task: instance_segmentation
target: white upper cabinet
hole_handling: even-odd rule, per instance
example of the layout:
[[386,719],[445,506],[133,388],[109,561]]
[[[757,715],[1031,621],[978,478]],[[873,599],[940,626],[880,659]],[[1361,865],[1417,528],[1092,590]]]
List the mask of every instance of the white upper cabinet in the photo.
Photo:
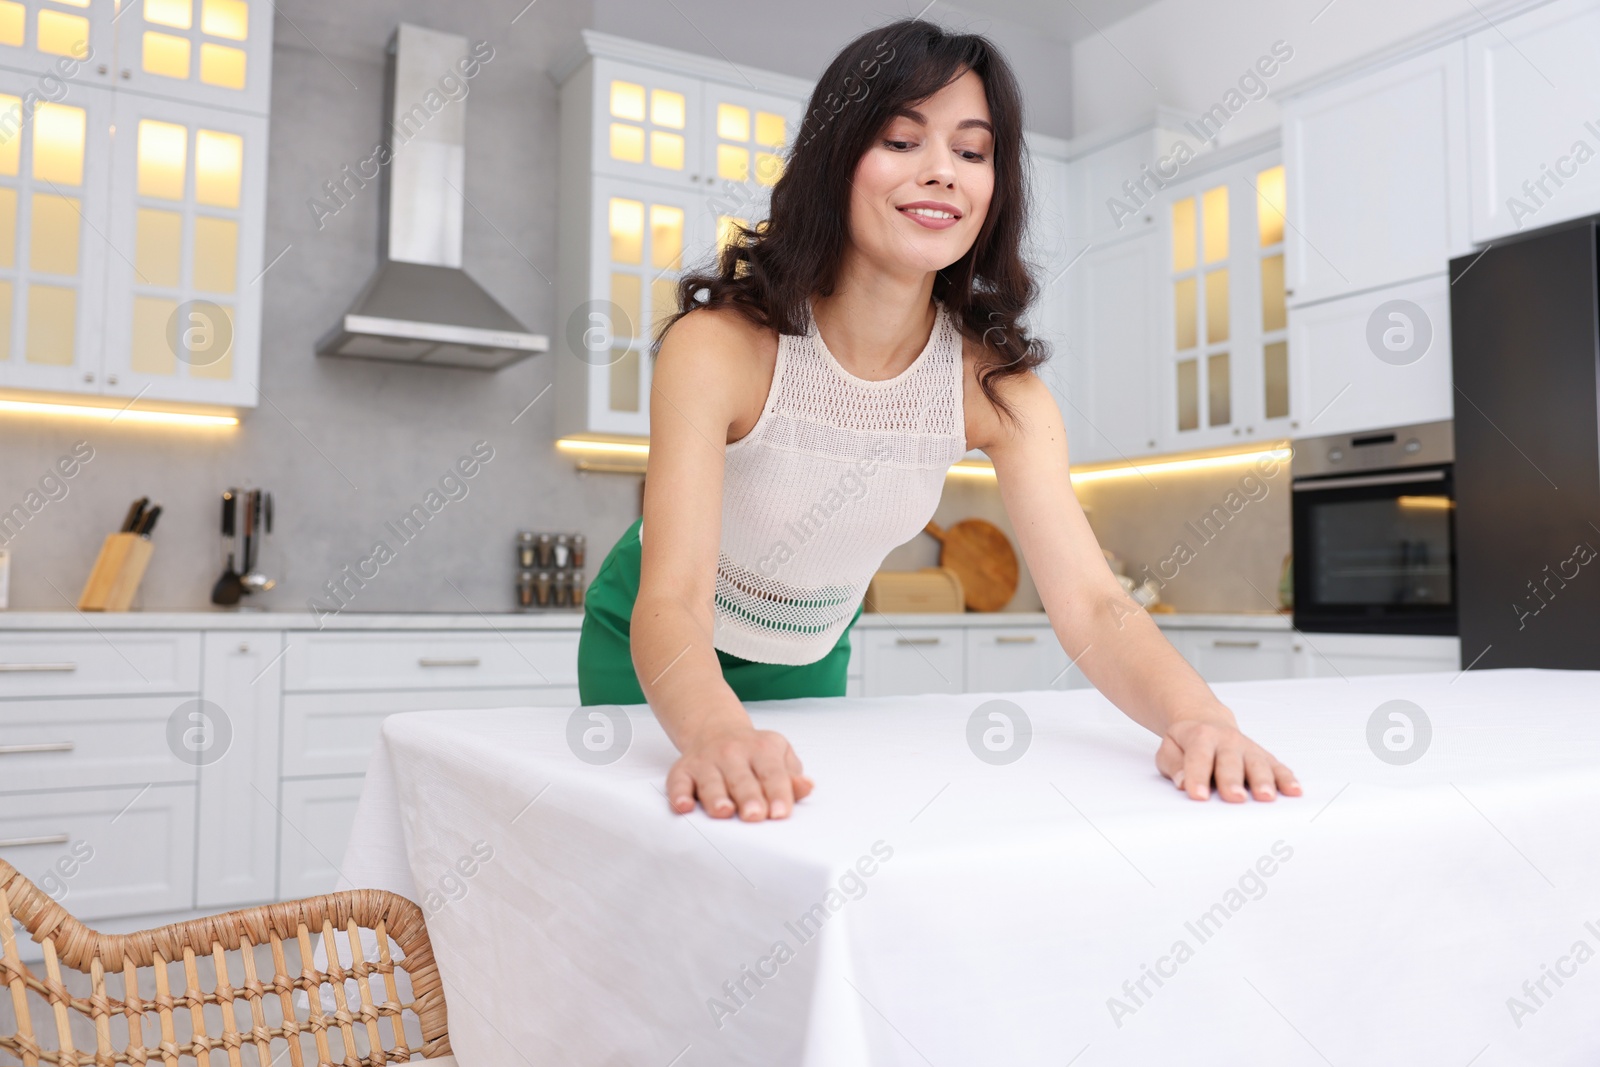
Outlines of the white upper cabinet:
[[[1160,125],[1150,124],[1108,141],[1098,143],[1086,152],[1075,153],[1069,166],[1067,213],[1068,237],[1074,256],[1083,249],[1153,231],[1157,220],[1153,203],[1162,186],[1180,174],[1172,154],[1180,135]],[[1165,177],[1156,173],[1164,169]]]
[[[0,68],[54,75],[63,82],[90,85],[111,85],[115,71],[114,0],[8,0],[0,5]],[[37,81],[32,88],[44,95]]]
[[126,0],[116,19],[116,83],[119,87],[166,98],[266,115],[269,111],[273,4],[266,0]]
[[1600,5],[1593,0],[1557,0],[1473,34],[1467,41],[1470,145],[1473,182],[1471,220],[1472,239],[1480,244],[1520,231],[1600,212],[1600,83]]
[[21,117],[8,136],[0,129],[0,385],[33,390],[98,393],[104,390],[102,368],[104,263],[116,254],[107,242],[113,92],[87,86],[75,87],[66,103],[39,102],[27,109],[19,102],[36,89],[37,76],[0,70],[0,113]]
[[1296,406],[1300,412],[1298,436],[1313,436],[1356,432],[1453,418],[1449,283],[1445,275],[1289,310],[1292,379],[1296,382]]
[[[149,0],[127,5],[115,20],[111,0],[0,0],[0,386],[52,393],[247,407],[257,404],[263,242],[272,6],[259,0]],[[51,92],[52,75],[68,85],[65,92]]]
[[781,176],[789,147],[800,132],[800,117],[811,87],[795,78],[744,68],[749,84],[724,81],[725,69],[701,58],[585,29],[582,49],[557,65],[562,114],[560,264],[559,301],[568,318],[556,347],[557,433],[642,436],[649,434],[650,346],[660,319],[677,311],[676,283],[686,270],[708,268],[741,226],[755,228],[767,218],[772,188]]
[[699,78],[636,65],[604,57],[595,58],[592,78],[594,127],[591,137],[592,169],[599,174],[685,188],[702,188],[705,183],[705,106],[702,98],[703,84]]
[[[1036,372],[1057,390],[1057,402],[1070,426],[1069,408],[1061,399],[1067,386],[1064,370],[1070,358],[1069,268],[1073,265],[1068,243],[1065,202],[1068,166],[1061,153],[1064,143],[1057,139],[1028,133],[1030,171],[1028,188],[1031,195],[1022,252],[1039,288],[1034,302],[1024,317],[1029,334],[1043,341],[1050,349],[1050,358]],[[983,457],[979,449],[969,453],[974,459]]]
[[1412,58],[1285,98],[1283,105],[1283,156],[1288,179],[1287,289],[1294,306],[1445,272],[1449,258],[1469,251],[1464,68],[1466,45],[1458,40]]
[[1156,355],[1159,334],[1157,301],[1162,290],[1160,235],[1152,231],[1087,252],[1068,272],[1070,342],[1046,367],[1067,424],[1070,460],[1075,464],[1113,461],[1158,450]]
[[1275,150],[1221,166],[1170,188],[1159,202],[1162,246],[1160,278],[1160,432],[1155,435],[1163,452],[1279,437],[1294,429],[1285,289],[1285,171]]
[[110,238],[114,252],[104,261],[107,280],[105,356],[106,393],[183,401],[255,406],[257,393],[262,285],[257,278],[262,262],[268,120],[258,116],[125,93],[117,95]]

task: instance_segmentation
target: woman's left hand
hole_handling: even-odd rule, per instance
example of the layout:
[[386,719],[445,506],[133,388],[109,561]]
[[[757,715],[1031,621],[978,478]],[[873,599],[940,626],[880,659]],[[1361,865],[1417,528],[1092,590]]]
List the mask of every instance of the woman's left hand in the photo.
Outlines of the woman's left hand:
[[1195,800],[1208,799],[1213,777],[1219,794],[1227,801],[1242,802],[1247,799],[1246,784],[1257,800],[1272,801],[1280,791],[1287,796],[1300,796],[1303,790],[1290,769],[1240,731],[1228,712],[1221,715],[1202,715],[1178,718],[1168,726],[1155,757],[1158,771]]

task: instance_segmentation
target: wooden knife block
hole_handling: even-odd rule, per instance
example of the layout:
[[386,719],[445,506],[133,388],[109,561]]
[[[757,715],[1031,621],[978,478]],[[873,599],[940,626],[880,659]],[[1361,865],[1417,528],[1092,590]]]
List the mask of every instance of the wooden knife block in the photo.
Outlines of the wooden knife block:
[[124,611],[128,610],[153,552],[153,541],[139,534],[120,532],[107,535],[76,607],[81,611]]

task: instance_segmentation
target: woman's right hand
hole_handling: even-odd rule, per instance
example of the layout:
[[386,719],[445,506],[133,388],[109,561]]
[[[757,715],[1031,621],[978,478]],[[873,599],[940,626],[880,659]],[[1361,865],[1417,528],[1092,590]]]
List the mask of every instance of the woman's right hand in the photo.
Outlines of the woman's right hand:
[[814,783],[802,773],[802,764],[785,737],[778,733],[744,724],[717,728],[687,739],[667,778],[667,795],[672,808],[681,814],[692,811],[697,799],[712,818],[727,818],[736,812],[743,821],[787,818],[795,802],[810,794]]

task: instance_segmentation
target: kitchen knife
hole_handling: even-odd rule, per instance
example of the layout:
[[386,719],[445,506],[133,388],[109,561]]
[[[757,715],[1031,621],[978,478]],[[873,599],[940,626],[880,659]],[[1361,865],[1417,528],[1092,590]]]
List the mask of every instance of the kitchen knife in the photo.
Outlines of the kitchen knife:
[[150,499],[146,496],[135,501],[130,507],[119,532],[135,532],[138,523],[142,516],[143,511]]
[[155,525],[162,511],[162,507],[158,504],[145,513],[141,520],[138,529],[134,532],[138,532],[141,536],[148,537]]
[[243,524],[243,550],[241,560],[243,574],[250,574],[253,568],[253,533],[256,523],[257,496],[253,489],[245,492]]

